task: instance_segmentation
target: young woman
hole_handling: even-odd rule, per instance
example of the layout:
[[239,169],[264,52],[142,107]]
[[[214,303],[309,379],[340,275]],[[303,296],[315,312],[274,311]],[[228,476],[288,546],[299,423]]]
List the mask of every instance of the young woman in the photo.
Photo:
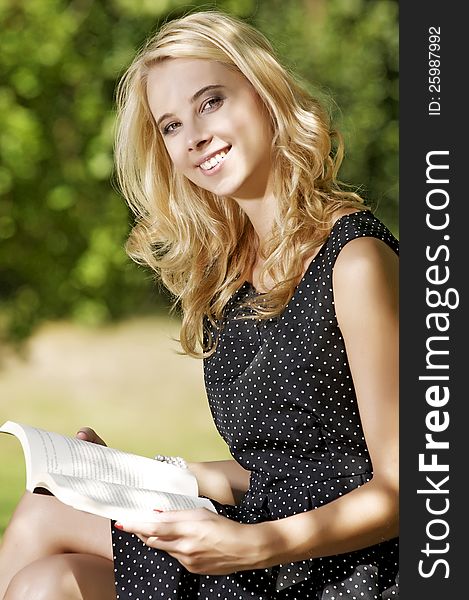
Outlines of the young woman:
[[[115,523],[71,509],[51,497],[26,494],[13,517],[1,549],[0,593],[7,599],[196,599],[381,600],[398,597],[398,274],[397,241],[355,194],[341,190],[335,179],[343,155],[340,138],[334,149],[332,128],[324,111],[281,65],[263,36],[245,23],[214,11],[195,13],[166,24],[136,57],[120,84],[116,161],[122,192],[137,216],[127,251],[136,260],[152,267],[182,307],[181,345],[186,353],[203,358],[207,393],[216,426],[230,448],[234,460],[187,465],[197,476],[200,494],[212,498],[219,514],[204,509],[161,513],[156,523]],[[82,429],[79,437],[103,444],[91,429]]]

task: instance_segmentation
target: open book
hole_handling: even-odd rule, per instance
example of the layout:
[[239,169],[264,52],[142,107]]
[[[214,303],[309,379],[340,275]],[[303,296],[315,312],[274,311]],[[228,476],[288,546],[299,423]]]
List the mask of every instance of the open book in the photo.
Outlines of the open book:
[[198,497],[198,485],[195,476],[188,470],[148,458],[10,421],[0,426],[0,432],[8,433],[17,437],[21,443],[26,462],[26,489],[31,492],[38,488],[45,488],[59,500],[77,509],[115,520],[133,520],[152,521],[155,517],[154,509],[167,510],[178,510],[204,507],[216,512],[215,506],[207,499]]

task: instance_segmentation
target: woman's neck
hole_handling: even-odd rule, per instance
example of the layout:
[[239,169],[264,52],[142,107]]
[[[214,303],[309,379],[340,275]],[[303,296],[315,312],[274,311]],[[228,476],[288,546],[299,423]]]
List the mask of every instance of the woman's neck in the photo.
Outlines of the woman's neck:
[[261,246],[271,233],[274,221],[277,201],[272,193],[267,193],[262,198],[244,199],[235,199],[238,204],[248,217],[259,240],[259,247],[263,247]]

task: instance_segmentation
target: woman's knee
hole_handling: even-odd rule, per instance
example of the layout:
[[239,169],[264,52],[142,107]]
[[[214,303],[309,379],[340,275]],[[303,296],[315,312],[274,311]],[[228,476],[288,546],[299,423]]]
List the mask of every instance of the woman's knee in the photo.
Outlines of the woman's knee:
[[72,595],[73,591],[66,563],[61,555],[57,555],[38,560],[21,569],[13,578],[8,587],[4,600],[19,600],[23,599],[34,600],[55,600],[60,598],[63,600],[81,600],[81,596]]
[[115,600],[113,569],[112,562],[102,558],[89,555],[61,554],[40,559],[19,571],[12,580],[7,590],[4,600],[77,600]]

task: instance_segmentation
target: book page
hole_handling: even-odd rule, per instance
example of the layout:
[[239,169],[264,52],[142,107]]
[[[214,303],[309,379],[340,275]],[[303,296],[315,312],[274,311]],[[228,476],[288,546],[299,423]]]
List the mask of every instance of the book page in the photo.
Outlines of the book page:
[[0,427],[0,431],[15,435],[21,443],[25,459],[26,469],[26,489],[33,492],[34,486],[34,479],[37,474],[46,473],[57,454],[52,449],[47,437],[43,435],[43,431],[28,426],[13,422],[8,421]]
[[37,486],[37,477],[46,473],[107,482],[128,486],[132,488],[155,489],[162,491],[197,496],[198,490],[196,477],[189,471],[145,457],[140,456],[55,433],[13,422],[6,422],[0,430],[17,436],[22,444],[27,467],[26,488],[31,491]]
[[152,490],[130,488],[126,486],[98,481],[53,474],[46,478],[43,483],[51,490],[58,499],[79,509],[112,519],[124,519],[151,520],[155,518],[154,508],[162,510],[180,510],[204,507],[216,512],[212,503],[204,498]]

